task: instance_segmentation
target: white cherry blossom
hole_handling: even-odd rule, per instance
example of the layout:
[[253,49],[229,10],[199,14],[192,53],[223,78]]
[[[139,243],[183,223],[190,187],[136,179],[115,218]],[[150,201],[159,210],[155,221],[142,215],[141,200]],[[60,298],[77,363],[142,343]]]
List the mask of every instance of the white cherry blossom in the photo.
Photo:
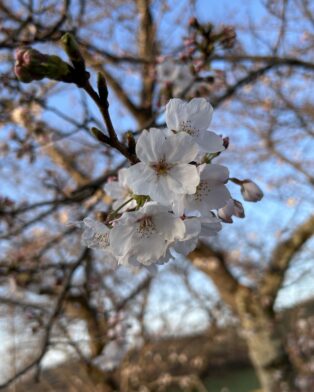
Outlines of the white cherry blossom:
[[181,241],[177,241],[172,248],[178,253],[182,254],[182,255],[186,256],[196,248],[200,232],[201,232],[201,222],[199,218],[190,218],[184,220],[185,228],[185,235],[183,240]]
[[184,132],[192,136],[203,152],[210,153],[222,152],[225,149],[223,145],[223,139],[213,132],[208,130],[212,118],[213,108],[205,98],[195,98],[188,102],[176,98],[170,100],[166,107],[166,122],[168,128],[176,132]]
[[189,65],[185,64],[178,64],[175,71],[174,76],[173,88],[172,93],[173,91],[173,96],[176,97],[180,96],[180,95],[188,92],[192,86],[194,82],[195,78],[192,74]]
[[182,220],[169,212],[167,208],[154,202],[149,202],[137,211],[129,212],[125,212],[120,219],[117,220],[110,232],[110,243],[115,255],[119,258],[119,263],[125,265],[134,260],[142,264],[147,265],[153,264],[166,256],[169,245],[176,241],[184,238],[185,230],[185,226]]
[[[258,201],[264,196],[261,190],[252,180],[229,179],[229,170],[221,165],[209,163],[199,164],[199,156],[204,157],[204,153],[210,153],[209,157],[213,159],[216,153],[224,150],[223,139],[208,129],[211,120],[213,109],[204,98],[196,98],[187,103],[179,99],[172,99],[168,104],[166,110],[167,129],[156,129],[144,130],[139,137],[136,146],[136,152],[139,162],[128,168],[121,169],[118,174],[118,180],[105,184],[105,191],[112,197],[116,220],[109,222],[111,227],[87,217],[80,225],[84,227],[82,238],[83,245],[103,252],[106,262],[114,266],[123,265],[135,270],[146,268],[151,273],[157,272],[157,266],[167,262],[178,253],[186,256],[196,248],[198,241],[216,235],[222,228],[222,222],[232,223],[232,216],[244,218],[245,214],[242,204],[232,198],[225,184],[230,180],[239,185],[244,199],[248,201]],[[174,69],[169,68],[168,76],[172,78],[175,87],[175,79],[180,73],[188,75],[188,68],[177,68],[173,63]],[[217,210],[218,219],[212,210]],[[164,63],[164,67],[171,66]]]
[[94,220],[90,218],[85,218],[80,225],[83,229],[82,240],[83,245],[89,248],[100,250],[102,251],[105,257],[105,261],[108,266],[115,267],[119,264],[114,254],[110,245],[110,229],[104,224],[98,221]]
[[[113,209],[115,210],[128,201],[132,196],[132,192],[127,185],[126,177],[126,173],[127,169],[123,168],[119,170],[118,177],[118,181],[112,181],[107,183],[104,187],[106,192],[112,199],[116,200],[112,205]],[[137,204],[135,200],[132,200],[119,210],[122,212],[126,211],[126,210],[135,208]]]
[[182,241],[178,241],[174,244],[173,249],[178,253],[182,254],[186,256],[193,251],[196,247],[199,239],[202,238],[206,239],[211,236],[215,236],[222,228],[220,221],[213,215],[206,218],[194,217],[185,219],[184,222],[186,230],[185,231],[185,236]]
[[184,212],[189,213],[197,211],[201,214],[201,216],[207,217],[212,215],[211,210],[221,208],[225,206],[231,197],[230,193],[224,184],[228,181],[229,176],[229,172],[227,168],[221,165],[213,164],[203,164],[197,167],[200,177],[200,181],[195,193],[190,195],[185,195],[175,201],[174,208],[178,215],[182,215]]
[[192,137],[185,133],[175,134],[168,133],[162,130],[153,128],[149,132],[144,130],[140,136],[136,145],[136,153],[141,162],[134,165],[127,169],[125,178],[128,185],[136,195],[148,195],[152,200],[168,206],[180,195],[191,194],[195,193],[199,180],[199,173],[194,165],[189,164],[196,156],[198,152],[197,146],[194,142]]
[[159,82],[165,84],[174,82],[176,73],[177,73],[177,65],[172,61],[168,59],[157,65],[156,69],[157,71],[157,78]]
[[192,86],[194,81],[194,77],[191,72],[190,67],[186,64],[175,63],[174,61],[168,59],[157,66],[157,77],[158,81],[164,85],[170,84],[172,87],[172,92],[173,96],[179,96],[186,91]]

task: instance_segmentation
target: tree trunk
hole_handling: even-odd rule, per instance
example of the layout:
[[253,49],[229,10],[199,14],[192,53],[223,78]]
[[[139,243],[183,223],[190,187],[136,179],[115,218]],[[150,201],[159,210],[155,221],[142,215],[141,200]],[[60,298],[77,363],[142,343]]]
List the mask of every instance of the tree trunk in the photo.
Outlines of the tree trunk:
[[273,314],[265,310],[261,303],[261,299],[253,295],[251,290],[242,288],[237,292],[236,299],[236,304],[237,310],[244,333],[244,337],[247,343],[250,357],[254,366],[264,392],[297,392],[296,379],[296,372],[285,348],[283,336]]

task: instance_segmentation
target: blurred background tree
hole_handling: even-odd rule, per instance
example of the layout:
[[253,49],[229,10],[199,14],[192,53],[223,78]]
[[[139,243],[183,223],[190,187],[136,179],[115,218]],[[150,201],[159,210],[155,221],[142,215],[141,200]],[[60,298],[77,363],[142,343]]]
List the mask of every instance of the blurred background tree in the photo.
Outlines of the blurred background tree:
[[[311,302],[313,279],[312,267],[314,220],[312,213],[314,176],[313,165],[313,36],[314,14],[313,3],[307,0],[234,2],[224,1],[219,6],[212,0],[57,1],[51,0],[16,0],[0,2],[1,112],[0,153],[1,157],[0,224],[1,251],[0,268],[0,304],[4,363],[1,370],[1,388],[36,388],[27,384],[30,375],[41,382],[38,390],[89,390],[109,391],[206,390],[204,378],[218,367],[252,364],[264,391],[311,391],[314,387],[313,339],[314,326]],[[217,238],[202,244],[185,260],[180,259],[161,268],[155,277],[142,270],[135,275],[123,269],[113,272],[100,253],[84,249],[80,243],[81,231],[71,224],[91,214],[103,221],[112,203],[102,187],[126,162],[111,148],[95,139],[89,130],[94,127],[107,132],[94,103],[74,85],[45,80],[26,85],[19,82],[13,73],[14,51],[19,46],[31,46],[46,53],[59,55],[66,60],[60,45],[61,35],[69,30],[76,37],[95,85],[97,71],[102,73],[109,87],[110,114],[120,138],[126,145],[145,127],[162,126],[164,105],[173,95],[188,99],[197,95],[208,98],[216,110],[213,125],[217,132],[231,139],[227,154],[217,160],[241,176],[258,180],[266,195],[260,205],[244,205],[247,217],[222,231]],[[63,360],[63,382],[56,386],[44,369]],[[241,391],[249,390],[245,381]],[[307,299],[306,306],[297,305]]]

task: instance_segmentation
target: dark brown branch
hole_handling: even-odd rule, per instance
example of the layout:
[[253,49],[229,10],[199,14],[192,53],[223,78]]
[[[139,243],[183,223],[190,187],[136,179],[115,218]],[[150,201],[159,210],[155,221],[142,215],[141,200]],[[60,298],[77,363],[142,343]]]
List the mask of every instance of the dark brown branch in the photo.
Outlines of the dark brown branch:
[[109,112],[109,106],[108,102],[102,102],[99,96],[94,90],[87,80],[83,87],[87,94],[90,96],[97,106],[101,113],[107,129],[109,135],[108,144],[117,150],[132,163],[136,163],[138,161],[135,155],[131,154],[123,143],[120,142],[113,126]]
[[[151,62],[155,60],[156,50],[156,46],[155,27],[150,7],[150,0],[138,0],[136,1],[140,19],[138,34],[138,48],[140,57],[150,60]],[[141,107],[142,107],[151,112],[150,115],[152,114],[152,104],[154,88],[154,77],[153,73],[154,69],[152,64],[142,64],[142,80],[141,103]]]
[[19,371],[5,382],[0,385],[0,389],[6,388],[10,385],[20,377],[25,374],[36,366],[38,366],[46,353],[50,343],[50,339],[53,326],[56,319],[61,312],[63,303],[69,290],[71,286],[71,281],[74,274],[77,269],[83,262],[87,256],[90,250],[85,249],[75,263],[74,263],[65,280],[62,288],[58,296],[54,306],[51,314],[46,324],[44,335],[42,341],[40,353],[26,366]]
[[301,60],[297,58],[288,57],[266,56],[242,55],[215,55],[210,58],[213,60],[228,62],[232,63],[245,62],[262,63],[266,63],[277,66],[289,66],[302,68],[314,71],[314,63],[309,62]]
[[211,102],[214,107],[216,108],[223,104],[226,100],[230,98],[238,92],[238,90],[246,85],[251,83],[257,80],[258,78],[266,73],[274,67],[274,64],[270,64],[251,72],[247,75],[244,77],[240,79],[234,84],[233,85],[228,87],[224,94],[218,97],[219,98],[214,98]]
[[203,243],[201,243],[188,257],[195,267],[199,269],[211,278],[216,286],[223,300],[234,310],[236,310],[235,295],[238,289],[242,287],[234,276],[233,276],[226,263],[226,255],[220,251],[211,249],[211,248]]

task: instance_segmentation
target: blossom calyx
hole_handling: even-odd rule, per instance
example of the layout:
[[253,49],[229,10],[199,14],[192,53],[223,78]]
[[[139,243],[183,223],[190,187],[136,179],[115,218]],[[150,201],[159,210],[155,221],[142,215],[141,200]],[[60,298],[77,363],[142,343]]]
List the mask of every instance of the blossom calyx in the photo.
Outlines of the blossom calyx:
[[254,182],[250,180],[244,180],[241,185],[241,193],[244,200],[251,202],[255,202],[260,201],[263,197],[264,196],[263,192],[259,186]]

